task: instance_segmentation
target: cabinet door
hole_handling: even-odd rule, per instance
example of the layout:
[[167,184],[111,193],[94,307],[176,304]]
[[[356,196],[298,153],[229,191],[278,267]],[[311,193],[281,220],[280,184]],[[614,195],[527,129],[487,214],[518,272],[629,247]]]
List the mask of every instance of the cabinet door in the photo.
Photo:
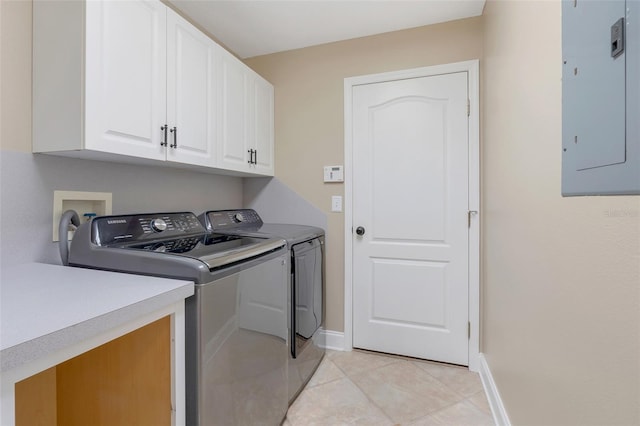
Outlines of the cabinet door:
[[261,77],[254,73],[251,86],[251,99],[250,106],[251,110],[250,137],[250,146],[257,151],[254,157],[253,171],[261,174],[270,175],[274,175],[274,95],[273,86]]
[[219,166],[224,169],[251,172],[249,161],[249,133],[248,82],[248,67],[228,52],[223,51],[220,56],[219,82],[220,86],[221,118],[219,140]]
[[87,149],[153,159],[165,159],[165,148],[160,145],[162,133],[161,128],[165,121],[166,113],[166,8],[160,1],[133,0],[129,1],[90,1],[86,2],[85,110],[85,148]]
[[215,60],[219,47],[209,38],[181,17],[171,10],[167,10],[167,105],[168,141],[167,160],[205,166],[215,166],[216,118],[215,91]]

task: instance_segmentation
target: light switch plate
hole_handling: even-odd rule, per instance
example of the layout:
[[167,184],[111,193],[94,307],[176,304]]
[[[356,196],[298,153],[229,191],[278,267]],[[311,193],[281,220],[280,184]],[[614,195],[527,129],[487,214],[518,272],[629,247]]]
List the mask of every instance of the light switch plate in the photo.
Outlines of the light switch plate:
[[331,208],[332,212],[342,212],[342,196],[332,196],[332,204]]
[[344,165],[337,165],[335,166],[324,166],[324,182],[344,182]]

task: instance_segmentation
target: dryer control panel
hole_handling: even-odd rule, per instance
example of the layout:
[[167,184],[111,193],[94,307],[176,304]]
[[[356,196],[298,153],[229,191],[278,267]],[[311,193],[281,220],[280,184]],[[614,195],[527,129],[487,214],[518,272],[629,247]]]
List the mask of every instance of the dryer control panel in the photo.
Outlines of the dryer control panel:
[[235,229],[258,228],[263,225],[263,221],[255,210],[251,209],[239,209],[235,210],[227,210],[209,211],[200,216],[208,231],[226,231]]

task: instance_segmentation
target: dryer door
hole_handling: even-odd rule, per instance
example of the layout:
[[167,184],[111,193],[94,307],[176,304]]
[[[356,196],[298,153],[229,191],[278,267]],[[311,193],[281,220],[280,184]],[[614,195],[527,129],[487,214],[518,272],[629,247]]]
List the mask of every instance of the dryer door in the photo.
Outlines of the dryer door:
[[293,259],[295,263],[294,275],[295,297],[295,322],[296,338],[310,339],[322,323],[322,258],[321,245],[319,239],[314,239],[293,246],[292,251]]

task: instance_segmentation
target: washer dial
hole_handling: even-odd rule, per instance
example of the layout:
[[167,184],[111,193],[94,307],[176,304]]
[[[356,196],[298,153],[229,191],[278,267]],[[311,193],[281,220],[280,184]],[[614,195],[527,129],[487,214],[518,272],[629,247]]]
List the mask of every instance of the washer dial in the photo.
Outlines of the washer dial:
[[152,229],[157,232],[161,232],[167,229],[167,225],[166,221],[160,218],[157,218],[152,220],[150,224]]

